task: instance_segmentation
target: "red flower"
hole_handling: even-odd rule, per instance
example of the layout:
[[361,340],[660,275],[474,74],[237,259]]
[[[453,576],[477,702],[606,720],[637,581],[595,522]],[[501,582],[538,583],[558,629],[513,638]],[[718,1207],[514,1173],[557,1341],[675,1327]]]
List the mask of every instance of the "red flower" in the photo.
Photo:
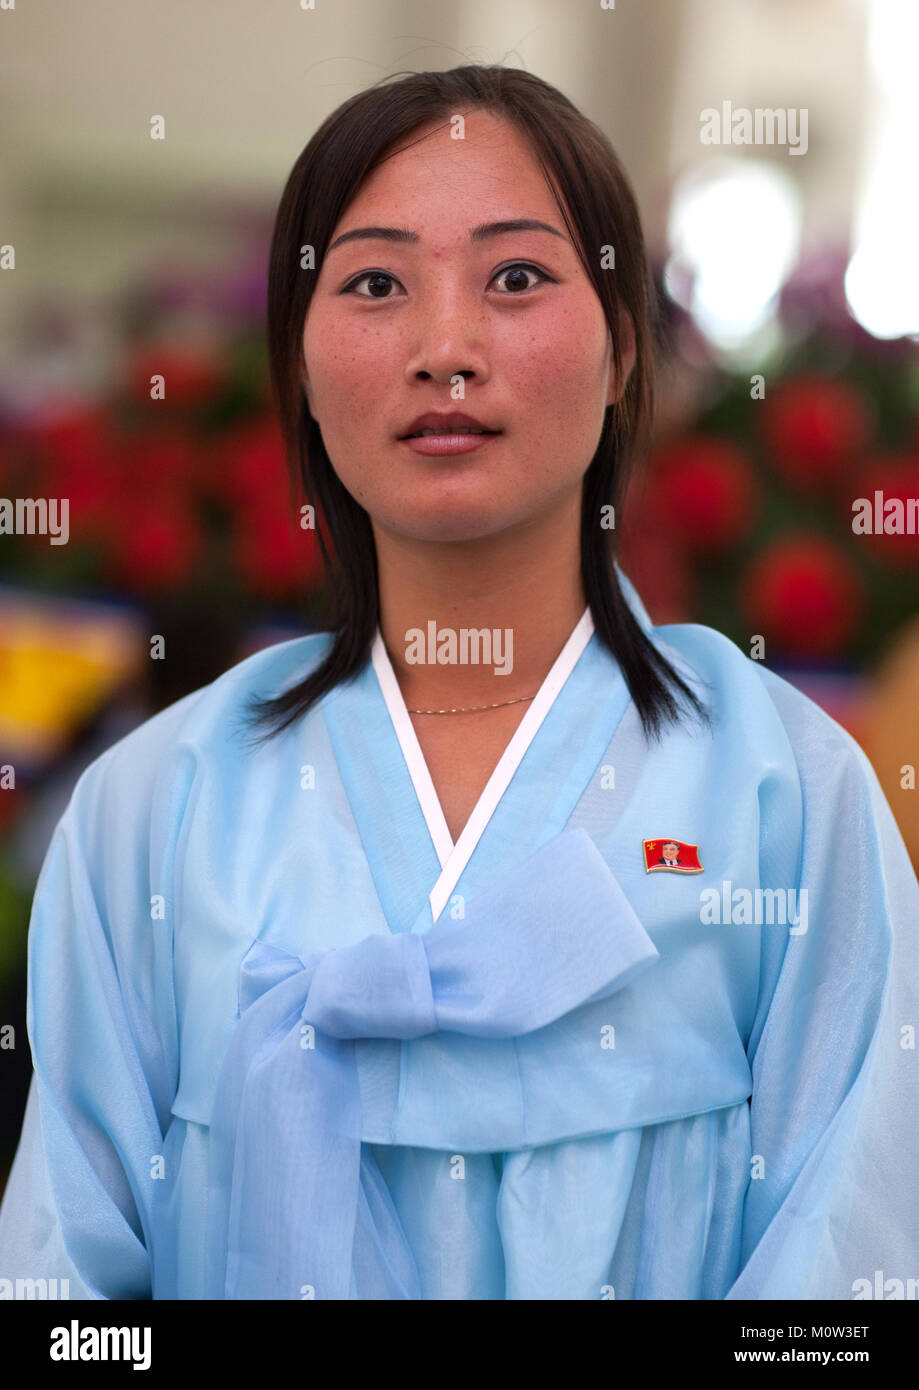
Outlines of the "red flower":
[[[218,350],[208,345],[180,345],[165,343],[144,343],[135,350],[124,370],[124,386],[129,396],[139,403],[160,407],[165,406],[194,407],[212,400],[218,393],[224,381],[224,370]],[[160,375],[164,378],[162,400],[151,398],[151,378]]]
[[740,604],[753,632],[765,636],[768,662],[771,643],[784,653],[810,657],[834,656],[845,650],[859,624],[865,603],[859,577],[846,558],[833,544],[819,536],[793,535],[779,538],[752,562],[741,585]]
[[109,463],[100,461],[97,465],[77,470],[51,469],[46,479],[47,496],[67,500],[70,541],[105,545],[113,530],[119,527],[124,503],[120,501],[117,473]]
[[271,502],[263,503],[239,511],[235,519],[234,551],[237,566],[248,588],[257,596],[270,599],[279,599],[306,592],[314,584],[321,569],[321,558],[315,531],[302,529],[296,524],[287,507]]
[[873,423],[873,412],[864,397],[848,383],[813,374],[807,374],[779,384],[758,406],[758,416],[763,437],[777,472],[791,484],[806,489],[818,490],[842,476],[869,439]]
[[694,621],[695,586],[687,564],[683,545],[675,537],[664,534],[641,522],[624,526],[618,561],[625,574],[634,585],[655,624],[662,624]]
[[36,425],[29,434],[38,454],[38,474],[30,483],[31,495],[68,500],[69,531],[71,540],[97,542],[109,533],[113,518],[113,502],[117,499],[121,478],[116,431],[106,412],[92,407],[76,407],[62,412]]
[[[47,496],[68,498],[71,538],[96,543],[112,553],[117,567],[124,557],[125,538],[136,534],[145,517],[164,516],[175,518],[193,509],[192,487],[197,447],[193,438],[171,431],[101,437],[93,450],[85,440],[78,448],[74,439],[50,462],[42,485]],[[177,524],[177,533],[191,530]]]
[[99,449],[108,450],[116,434],[107,408],[73,402],[61,406],[33,424],[28,432],[41,454],[49,459],[76,466],[84,465],[93,458]]
[[283,498],[286,504],[289,494],[288,478],[282,439],[279,428],[272,419],[266,417],[235,427],[227,436],[216,443],[208,459],[205,487],[210,495],[225,502],[229,509],[259,507],[269,498]]
[[633,511],[640,509],[645,521],[661,521],[684,541],[691,550],[698,552],[727,549],[736,543],[749,528],[757,506],[757,487],[754,475],[744,451],[730,441],[717,437],[696,436],[670,441],[655,450],[650,461],[650,476],[641,499]]
[[107,569],[113,582],[125,587],[130,592],[157,594],[173,591],[190,581],[204,542],[197,517],[177,498],[170,499],[165,493],[152,499],[137,496],[133,514],[126,514],[124,524],[108,536],[109,553]]
[[[898,568],[913,569],[919,567],[919,534],[916,529],[916,513],[919,508],[919,453],[875,457],[865,462],[859,470],[853,483],[850,505],[851,522],[856,539],[881,561]],[[890,507],[891,502],[903,504],[899,507]],[[898,525],[903,528],[899,532],[894,529]]]
[[196,480],[200,443],[193,435],[174,428],[158,428],[135,435],[123,435],[119,441],[119,459],[123,485],[134,497],[160,495],[183,501],[183,505],[190,504]]

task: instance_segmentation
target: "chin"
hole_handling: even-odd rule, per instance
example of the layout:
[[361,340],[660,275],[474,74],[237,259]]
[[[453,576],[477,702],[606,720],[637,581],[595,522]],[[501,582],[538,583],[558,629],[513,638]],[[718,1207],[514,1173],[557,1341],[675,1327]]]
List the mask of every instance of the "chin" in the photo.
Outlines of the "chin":
[[517,520],[495,515],[492,508],[488,511],[472,509],[459,510],[454,506],[449,508],[433,509],[411,513],[403,512],[391,519],[383,519],[382,523],[393,533],[415,540],[436,543],[459,543],[480,540],[499,533]]

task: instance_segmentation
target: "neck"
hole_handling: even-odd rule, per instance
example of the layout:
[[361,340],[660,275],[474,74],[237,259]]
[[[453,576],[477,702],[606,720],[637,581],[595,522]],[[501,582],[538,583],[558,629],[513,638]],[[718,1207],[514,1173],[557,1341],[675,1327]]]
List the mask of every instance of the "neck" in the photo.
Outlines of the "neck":
[[[465,707],[489,704],[534,695],[583,614],[586,604],[580,574],[579,498],[554,517],[494,536],[463,542],[421,542],[374,526],[379,577],[381,634],[407,706],[420,708]],[[472,654],[462,663],[461,629],[488,630],[494,639],[490,653],[480,646],[478,662]],[[444,661],[435,660],[431,637]],[[451,633],[456,635],[453,653],[448,645]]]

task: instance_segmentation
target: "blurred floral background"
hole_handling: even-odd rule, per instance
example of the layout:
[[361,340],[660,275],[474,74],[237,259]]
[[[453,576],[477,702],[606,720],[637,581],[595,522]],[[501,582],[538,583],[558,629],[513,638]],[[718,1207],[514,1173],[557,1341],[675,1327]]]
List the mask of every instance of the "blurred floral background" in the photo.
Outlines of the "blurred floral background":
[[[909,53],[917,50],[916,8],[903,0],[644,1],[598,12],[544,3],[508,6],[499,21],[480,4],[356,6],[366,23],[355,40],[354,15],[303,13],[280,3],[157,7],[156,24],[136,8],[92,1],[76,11],[20,10],[5,16],[7,158],[0,174],[0,260],[10,246],[0,284],[0,499],[69,498],[69,540],[0,532],[0,1025],[13,1024],[16,1045],[0,1052],[0,1189],[15,1148],[31,1066],[25,1028],[25,949],[31,894],[54,825],[82,768],[125,732],[260,646],[322,627],[325,595],[315,533],[298,529],[268,391],[264,322],[267,255],[274,208],[290,166],[325,113],[386,72],[488,60],[526,67],[558,85],[609,133],[637,189],[665,323],[654,447],[620,520],[623,564],[657,622],[709,623],[800,687],[852,732],[872,760],[915,863],[919,865],[919,703],[919,535],[852,530],[855,499],[919,499],[919,295],[913,263],[919,236]],[[735,105],[808,108],[808,148],[796,158],[779,145],[705,146],[699,139],[699,112],[733,98]],[[169,136],[160,149],[150,139],[148,122],[164,110]],[[169,660],[150,659],[155,636],[164,636]],[[104,48],[118,61],[81,63]]]

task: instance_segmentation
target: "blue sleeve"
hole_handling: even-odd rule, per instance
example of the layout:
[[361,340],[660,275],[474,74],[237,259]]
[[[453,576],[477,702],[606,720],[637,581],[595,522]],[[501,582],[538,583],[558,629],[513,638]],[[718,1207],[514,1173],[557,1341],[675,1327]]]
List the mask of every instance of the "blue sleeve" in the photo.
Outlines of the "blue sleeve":
[[[851,737],[793,688],[767,672],[763,673],[794,748],[800,774],[803,820],[799,878],[795,886],[802,915],[795,929],[764,924],[764,987],[748,1050],[753,1078],[751,1109],[753,1164],[744,1210],[740,1273],[727,1299],[852,1299],[896,1296],[919,1271],[919,1084],[915,1034],[919,1019],[919,886],[900,833],[869,761]],[[781,833],[766,820],[763,836]]]
[[57,1296],[89,1299],[152,1298],[152,1257],[157,1237],[156,1209],[163,1172],[163,1139],[176,1077],[175,1009],[172,994],[171,892],[168,845],[177,778],[163,773],[164,741],[184,700],[117,743],[84,771],[52,836],[35,890],[29,930],[27,1023],[34,1070],[21,1138],[0,1212],[0,1274],[13,1279],[69,1280],[68,1292]]

